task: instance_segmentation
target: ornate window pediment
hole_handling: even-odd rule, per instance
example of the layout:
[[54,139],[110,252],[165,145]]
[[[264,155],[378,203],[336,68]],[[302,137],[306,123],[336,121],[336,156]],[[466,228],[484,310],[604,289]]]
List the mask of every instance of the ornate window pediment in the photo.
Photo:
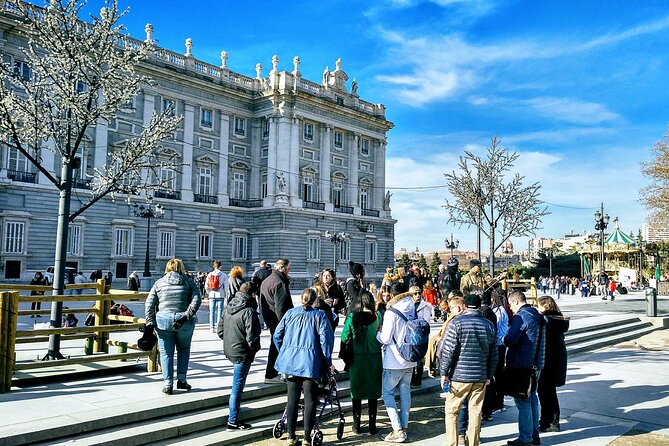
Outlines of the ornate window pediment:
[[244,170],[251,170],[251,169],[250,165],[242,161],[236,161],[230,164],[230,166],[231,168]]
[[197,158],[196,157],[196,161],[197,163],[206,164],[210,164],[215,165],[217,161],[208,155],[204,155]]

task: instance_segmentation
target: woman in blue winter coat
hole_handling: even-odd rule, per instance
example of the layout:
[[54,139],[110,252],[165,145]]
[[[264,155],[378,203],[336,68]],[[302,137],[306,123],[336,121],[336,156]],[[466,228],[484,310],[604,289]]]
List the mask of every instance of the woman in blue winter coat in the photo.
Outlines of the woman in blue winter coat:
[[275,331],[273,339],[279,353],[275,365],[275,369],[287,376],[287,392],[286,421],[289,445],[296,445],[296,426],[300,396],[304,389],[304,437],[303,444],[307,445],[311,444],[311,435],[315,422],[318,399],[318,383],[328,368],[332,368],[331,357],[334,341],[334,335],[330,322],[323,311],[313,308],[318,296],[315,290],[307,288],[302,293],[301,299],[302,305],[289,310],[280,321]]

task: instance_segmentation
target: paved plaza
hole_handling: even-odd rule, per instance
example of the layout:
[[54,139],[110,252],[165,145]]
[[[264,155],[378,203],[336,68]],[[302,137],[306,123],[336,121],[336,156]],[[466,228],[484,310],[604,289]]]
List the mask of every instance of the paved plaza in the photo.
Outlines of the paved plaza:
[[[663,441],[669,438],[669,359],[669,330],[658,330],[645,337],[613,347],[570,358],[567,385],[560,389],[563,423],[563,432],[547,434],[542,438],[542,444],[574,445],[578,444],[605,445],[617,440],[623,441],[628,432],[654,433]],[[181,392],[169,397],[161,393],[162,384],[160,373],[149,374],[142,370],[122,371],[117,374],[79,378],[72,381],[35,383],[0,396],[0,437],[36,427],[53,427],[79,420],[102,417],[159,406],[167,406],[229,393],[232,374],[231,364],[221,355],[221,343],[204,322],[208,319],[207,307],[203,306],[198,315],[201,322],[194,335],[189,381],[195,390],[187,394]],[[572,317],[572,329],[625,314],[645,314],[644,293],[637,292],[616,298],[615,303],[594,297],[563,296],[559,302],[565,312]],[[435,388],[416,396],[409,431],[411,444],[444,444],[443,406]],[[495,414],[495,421],[483,424],[482,438],[485,444],[500,445],[515,437],[516,427],[515,421],[516,413],[512,400],[507,398],[507,412]],[[248,391],[265,387],[262,383],[269,333],[264,330],[262,342],[263,348],[252,368],[247,385]],[[19,344],[18,359],[36,358],[44,354],[45,345]],[[367,436],[354,437],[348,431],[340,444],[374,443],[380,439]],[[64,354],[81,354],[83,340],[66,342],[63,349]],[[669,315],[669,298],[659,299],[659,311]],[[22,315],[19,328],[26,329],[35,319]],[[137,340],[139,332],[114,335],[127,340]],[[130,303],[136,314],[141,315],[141,303]],[[423,387],[435,387],[436,380],[426,379]],[[382,432],[386,432],[389,425],[382,417],[380,424]],[[325,443],[333,441],[335,437],[326,431]],[[258,444],[279,444],[276,440],[268,439]],[[36,370],[31,373],[36,376],[43,372]],[[380,415],[386,414],[381,406]]]

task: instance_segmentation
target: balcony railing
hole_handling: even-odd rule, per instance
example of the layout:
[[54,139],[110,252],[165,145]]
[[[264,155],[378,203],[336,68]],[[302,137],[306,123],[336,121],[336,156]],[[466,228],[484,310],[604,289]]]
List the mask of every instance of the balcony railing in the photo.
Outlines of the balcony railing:
[[303,208],[309,209],[320,210],[325,210],[325,203],[321,202],[305,201],[303,201]]
[[200,194],[194,194],[194,200],[195,202],[211,204],[218,204],[218,200],[217,196]]
[[353,214],[353,207],[347,206],[335,206],[334,208],[334,212],[349,214]]
[[37,183],[37,174],[31,172],[12,170],[8,170],[7,177],[8,178],[15,181],[29,183]]
[[181,200],[181,193],[178,191],[156,190],[154,193],[154,197],[157,198],[163,198],[177,200]]
[[249,200],[241,199],[234,199],[230,198],[229,201],[229,206],[240,207],[251,208],[262,207],[263,203],[263,199],[247,199]]
[[362,209],[362,215],[364,216],[375,217],[379,217],[379,210],[367,209]]

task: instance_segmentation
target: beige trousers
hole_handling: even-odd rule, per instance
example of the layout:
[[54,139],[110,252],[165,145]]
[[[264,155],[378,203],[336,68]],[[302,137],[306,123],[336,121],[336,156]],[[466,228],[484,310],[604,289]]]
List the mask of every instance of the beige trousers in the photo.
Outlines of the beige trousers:
[[479,383],[465,383],[452,381],[450,390],[445,402],[445,414],[446,446],[457,446],[458,442],[458,417],[461,406],[465,400],[469,399],[469,422],[467,434],[468,440],[468,446],[479,446],[480,440],[481,414],[485,391],[485,382]]

